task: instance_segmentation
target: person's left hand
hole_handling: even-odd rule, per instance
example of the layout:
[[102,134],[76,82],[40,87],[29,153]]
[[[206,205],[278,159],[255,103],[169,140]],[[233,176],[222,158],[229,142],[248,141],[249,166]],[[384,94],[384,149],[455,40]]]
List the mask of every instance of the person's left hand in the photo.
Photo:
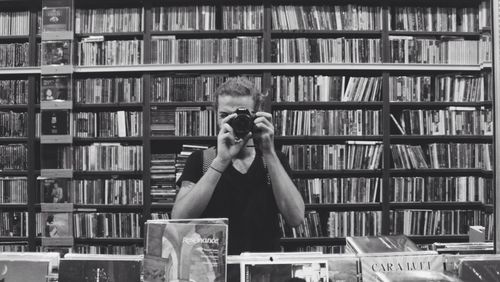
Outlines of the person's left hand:
[[265,112],[258,112],[254,115],[256,116],[254,122],[256,130],[253,135],[256,145],[259,146],[263,154],[271,154],[275,152],[274,143],[274,127],[272,123],[272,114]]

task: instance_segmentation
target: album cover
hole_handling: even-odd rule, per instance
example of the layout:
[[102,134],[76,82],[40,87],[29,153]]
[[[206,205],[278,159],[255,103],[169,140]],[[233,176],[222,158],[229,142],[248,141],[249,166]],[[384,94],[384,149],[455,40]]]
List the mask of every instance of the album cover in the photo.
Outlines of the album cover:
[[428,271],[403,271],[401,272],[393,272],[377,273],[377,282],[460,282],[460,280],[449,275],[440,272]]
[[227,232],[227,219],[193,219],[191,220],[150,220],[146,222],[144,273],[144,282],[177,281],[216,282],[226,282]]
[[301,262],[279,263],[277,264],[273,263],[269,264],[265,263],[259,264],[245,264],[245,282],[299,282],[303,281],[314,282],[328,282],[328,269],[326,261],[320,262]]
[[349,252],[359,254],[374,253],[397,252],[407,252],[422,251],[418,246],[407,237],[403,235],[395,235],[391,236],[371,236],[349,237],[346,238],[346,251]]
[[41,101],[62,101],[71,100],[71,76],[42,76],[41,81]]
[[49,273],[49,261],[43,261],[4,260],[0,260],[0,281],[3,282],[46,282],[46,277]]
[[71,41],[46,41],[42,43],[43,61],[43,65],[71,65]]
[[42,135],[67,135],[71,133],[69,133],[70,123],[70,111],[44,111],[41,113],[42,119]]
[[465,258],[460,262],[459,269],[459,278],[464,281],[471,282],[496,281],[500,281],[500,258],[495,256],[481,256],[483,257],[471,258]]
[[136,282],[140,281],[141,267],[141,261],[114,260],[110,258],[109,260],[75,259],[62,259],[60,263],[59,274],[59,282]]
[[43,27],[43,32],[67,31],[71,30],[70,29],[70,17],[71,19],[70,11],[70,7],[51,7],[42,9]]
[[41,191],[42,203],[68,203],[69,199],[68,195],[68,191],[70,187],[70,180],[66,179],[42,179],[40,181]]
[[72,222],[72,217],[71,213],[64,213],[46,212],[42,212],[41,215],[41,222],[37,222],[38,226],[42,227],[41,233],[37,234],[37,236],[48,238],[62,238],[73,237]]

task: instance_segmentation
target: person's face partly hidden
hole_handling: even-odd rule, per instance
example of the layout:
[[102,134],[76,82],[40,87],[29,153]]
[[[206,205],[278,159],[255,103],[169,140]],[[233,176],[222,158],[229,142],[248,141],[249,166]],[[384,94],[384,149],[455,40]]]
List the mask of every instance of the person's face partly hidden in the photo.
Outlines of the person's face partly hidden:
[[221,127],[221,123],[222,119],[233,113],[236,109],[240,108],[244,108],[248,109],[252,113],[254,113],[254,106],[255,104],[252,96],[241,96],[235,97],[227,95],[223,95],[218,97],[218,106],[217,117],[219,129]]

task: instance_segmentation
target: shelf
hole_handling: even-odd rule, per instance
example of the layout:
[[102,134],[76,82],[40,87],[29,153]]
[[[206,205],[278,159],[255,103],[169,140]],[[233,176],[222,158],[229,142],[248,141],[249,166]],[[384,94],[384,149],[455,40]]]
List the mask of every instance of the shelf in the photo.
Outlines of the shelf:
[[382,207],[381,203],[343,203],[341,204],[305,204],[306,210],[327,211],[381,211]]
[[151,206],[151,210],[157,211],[162,210],[171,211],[174,205],[174,203],[152,203]]
[[102,36],[106,39],[104,40],[111,39],[131,39],[144,36],[144,32],[116,32],[112,33],[75,33],[75,38],[77,39],[81,39],[92,36]]
[[367,169],[363,170],[312,170],[292,171],[292,176],[296,178],[311,178],[334,177],[382,177],[382,170],[370,170]]
[[123,244],[127,245],[134,244],[143,244],[144,239],[140,238],[75,238],[74,241],[75,244],[94,244],[101,245],[114,244],[118,244],[122,245]]
[[480,136],[474,135],[466,136],[468,135],[391,135],[390,140],[391,138],[391,144],[398,143],[444,143],[449,143],[447,142],[455,143],[459,142],[460,143],[489,143],[493,142],[493,136],[489,135],[490,136],[484,135]]
[[5,211],[27,211],[28,207],[27,203],[25,204],[16,204],[2,203],[4,204],[0,204],[0,210]]
[[394,31],[390,31],[388,32],[389,36],[403,36],[426,37],[440,37],[444,36],[451,37],[449,36],[456,37],[462,37],[468,39],[479,39],[482,33],[478,32],[463,32],[441,31],[404,31],[396,30]]
[[216,142],[217,138],[216,136],[160,136],[153,136],[152,138],[151,136],[151,141],[165,141],[186,142],[192,142],[190,141],[197,142]]
[[42,72],[41,71],[40,67],[13,67],[11,68],[0,68],[0,75],[11,75],[30,74],[39,74]]
[[317,238],[281,238],[280,241],[281,244],[292,245],[344,245],[347,243],[346,242],[345,238],[335,238],[323,237],[319,237]]
[[222,63],[218,64],[209,63],[205,64],[152,64],[134,65],[112,66],[75,66],[74,73],[92,73],[97,72],[101,73],[120,72],[155,72],[168,71],[172,72],[193,71],[274,71],[312,71],[317,70],[321,71],[348,70],[373,71],[458,71],[462,72],[467,71],[479,71],[484,67],[481,65],[477,65],[429,64],[405,64],[383,63],[375,63],[371,64],[363,63],[358,64],[342,63],[329,64],[325,63],[254,63],[250,64],[242,63]]
[[332,38],[337,37],[360,38],[358,37],[367,38],[377,38],[382,36],[382,30],[271,30],[271,38],[295,38],[299,37],[316,38],[325,38],[323,37]]
[[143,137],[102,137],[92,138],[74,137],[73,140],[74,143],[111,143],[109,142],[116,143],[142,143],[143,139]]
[[492,177],[494,172],[480,169],[390,169],[389,171],[391,176],[410,177],[415,177],[422,176],[420,177],[431,176],[473,176]]
[[22,42],[26,42],[30,40],[29,35],[9,35],[7,36],[4,35],[0,36],[0,42],[4,43]]
[[140,171],[73,171],[73,176],[77,178],[80,177],[86,177],[99,178],[103,177],[108,178],[112,178],[117,177],[122,178],[126,177],[133,178],[142,177],[144,172]]
[[264,32],[263,30],[183,30],[179,31],[152,31],[151,34],[152,37],[159,36],[173,36],[183,38],[232,38],[242,36],[263,36]]
[[150,103],[151,107],[206,107],[213,106],[213,102],[206,101],[198,102],[181,102],[174,101],[170,102],[152,102]]
[[430,202],[393,202],[389,203],[390,209],[419,209],[440,210],[485,210],[485,205],[481,202]]
[[383,138],[382,136],[377,135],[375,136],[275,136],[275,142],[282,144],[320,144],[324,143],[333,144],[344,144],[349,141],[364,141],[371,142],[369,141],[378,142],[382,142]]
[[329,102],[321,102],[297,101],[295,102],[272,102],[271,106],[273,110],[278,109],[299,109],[310,108],[321,109],[325,108],[332,109],[381,109],[383,106],[383,102],[343,102],[339,101]]
[[75,212],[90,212],[92,209],[92,212],[140,212],[144,209],[144,205],[124,205],[104,204],[75,204],[74,206]]
[[20,143],[26,143],[28,142],[28,138],[26,137],[0,137],[0,144]]
[[27,170],[21,171],[10,170],[6,170],[4,171],[0,171],[0,177],[7,176],[26,176],[28,175],[28,171]]
[[483,102],[390,102],[390,107],[392,108],[396,107],[400,108],[417,109],[439,109],[449,107],[492,107],[494,102],[488,101]]
[[142,110],[143,104],[141,103],[103,103],[101,104],[75,104],[73,108],[75,110],[124,110],[131,109],[129,110],[137,109]]
[[450,242],[469,242],[469,237],[466,235],[428,235],[430,236],[424,235],[408,235],[409,239],[411,239],[414,243],[419,244],[431,244],[437,242],[445,243]]
[[24,104],[0,104],[0,110],[4,111],[7,110],[11,110],[16,111],[23,110],[27,111],[28,107],[28,105]]
[[7,242],[19,243],[24,242],[28,243],[28,238],[26,237],[0,237],[0,242],[5,244]]

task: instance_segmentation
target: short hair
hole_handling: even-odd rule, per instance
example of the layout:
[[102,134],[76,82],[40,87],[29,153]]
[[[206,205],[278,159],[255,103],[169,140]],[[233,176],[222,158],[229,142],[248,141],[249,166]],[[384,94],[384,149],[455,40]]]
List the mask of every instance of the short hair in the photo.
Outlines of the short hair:
[[218,98],[225,95],[235,97],[239,97],[252,96],[254,103],[254,111],[258,111],[261,110],[262,104],[264,99],[264,95],[259,91],[255,87],[254,83],[247,78],[243,77],[235,77],[229,79],[219,86],[214,93],[214,104],[215,110],[218,110],[219,103]]

